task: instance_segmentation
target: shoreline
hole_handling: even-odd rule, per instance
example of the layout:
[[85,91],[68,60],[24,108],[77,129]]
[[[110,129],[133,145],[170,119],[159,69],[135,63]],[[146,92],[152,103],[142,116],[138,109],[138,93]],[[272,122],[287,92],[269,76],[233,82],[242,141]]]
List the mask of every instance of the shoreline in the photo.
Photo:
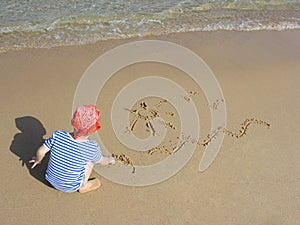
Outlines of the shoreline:
[[142,40],[153,39],[169,39],[169,38],[174,36],[199,33],[203,34],[203,36],[208,35],[212,33],[272,33],[274,32],[277,33],[296,32],[300,32],[300,28],[291,28],[293,29],[273,30],[253,30],[247,31],[249,30],[210,30],[204,31],[206,30],[197,31],[199,30],[191,31],[183,31],[166,33],[158,34],[153,34],[155,35],[150,34],[142,36],[138,36],[122,38],[115,38],[102,40],[98,40],[92,43],[76,44],[64,45],[60,45],[49,47],[23,47],[18,49],[14,49],[10,48],[10,50],[5,50],[0,52],[0,56],[16,52],[28,51],[37,50],[47,50],[63,48],[87,47],[90,46],[97,46],[103,43],[113,43],[115,42],[120,43],[118,42],[123,43]]

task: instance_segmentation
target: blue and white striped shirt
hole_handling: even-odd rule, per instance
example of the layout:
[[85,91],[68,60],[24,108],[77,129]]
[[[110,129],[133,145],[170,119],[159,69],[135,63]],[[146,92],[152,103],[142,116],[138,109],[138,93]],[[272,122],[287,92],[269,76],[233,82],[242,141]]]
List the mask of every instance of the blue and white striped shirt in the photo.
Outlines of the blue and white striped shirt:
[[44,146],[50,149],[50,157],[46,174],[46,178],[55,188],[64,192],[73,192],[79,189],[84,179],[85,173],[85,167],[87,162],[91,161],[95,163],[99,162],[102,156],[98,142],[89,140],[80,142],[74,139],[68,132],[64,131],[55,131],[52,136],[44,142]]

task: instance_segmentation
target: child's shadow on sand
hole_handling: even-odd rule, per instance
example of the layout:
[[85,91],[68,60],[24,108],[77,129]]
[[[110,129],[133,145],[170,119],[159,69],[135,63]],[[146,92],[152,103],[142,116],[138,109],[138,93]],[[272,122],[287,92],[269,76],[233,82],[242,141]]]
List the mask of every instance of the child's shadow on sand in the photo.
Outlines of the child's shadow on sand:
[[12,152],[18,156],[20,161],[22,162],[22,166],[26,165],[27,169],[28,169],[30,174],[38,180],[50,187],[51,187],[50,183],[45,179],[45,174],[50,156],[49,152],[46,154],[41,164],[37,165],[34,169],[31,169],[32,164],[29,162],[33,156],[35,156],[38,149],[44,142],[43,136],[47,133],[41,122],[37,119],[33,117],[29,116],[23,116],[25,117],[15,118],[16,127],[22,132],[15,135],[10,147],[11,152]]

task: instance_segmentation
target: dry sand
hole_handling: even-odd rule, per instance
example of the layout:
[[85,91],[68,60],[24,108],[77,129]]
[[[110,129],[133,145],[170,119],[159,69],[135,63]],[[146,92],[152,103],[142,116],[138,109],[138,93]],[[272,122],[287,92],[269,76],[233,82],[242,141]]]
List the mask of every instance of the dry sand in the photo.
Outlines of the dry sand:
[[[83,195],[78,193],[66,194],[50,188],[35,177],[40,177],[37,171],[29,171],[27,161],[40,143],[57,129],[71,130],[70,122],[73,98],[77,84],[85,70],[96,58],[113,47],[132,40],[101,42],[93,45],[47,49],[31,49],[7,53],[0,56],[1,80],[1,109],[0,113],[1,127],[0,141],[1,145],[1,184],[0,188],[1,204],[0,218],[2,224],[129,224],[137,225],[144,224],[209,224],[213,225],[232,224],[286,224],[293,225],[300,224],[300,137],[299,101],[300,95],[300,31],[262,32],[226,32],[188,33],[146,38],[165,40],[175,42],[196,52],[210,67],[219,81],[225,96],[229,129],[238,130],[243,119],[253,117],[267,121],[272,125],[270,129],[254,125],[243,138],[236,139],[226,136],[219,154],[211,166],[203,174],[198,171],[199,162],[203,154],[204,148],[198,147],[189,163],[176,175],[164,182],[146,187],[134,187],[117,184],[105,179],[94,173],[94,177],[100,177],[103,185],[101,189],[95,192]],[[159,65],[154,66],[146,63],[120,71],[124,76],[112,79],[99,98],[98,104],[102,111],[102,129],[100,133],[110,149],[131,155],[137,163],[152,163],[150,157],[129,151],[117,141],[112,132],[109,115],[109,107],[117,90],[129,81],[139,75],[149,75],[159,72],[169,78],[173,79],[189,90],[196,90],[197,86],[178,71]],[[199,112],[202,128],[201,139],[209,132],[210,119],[204,95],[194,96]],[[19,157],[26,161],[24,167]]]

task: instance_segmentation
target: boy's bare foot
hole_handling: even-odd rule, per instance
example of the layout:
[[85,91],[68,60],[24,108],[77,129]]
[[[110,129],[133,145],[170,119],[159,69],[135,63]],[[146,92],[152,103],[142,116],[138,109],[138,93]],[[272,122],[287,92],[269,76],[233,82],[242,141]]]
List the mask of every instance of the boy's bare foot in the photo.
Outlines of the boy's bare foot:
[[102,183],[98,180],[100,179],[95,178],[95,179],[90,180],[85,184],[87,185],[85,185],[80,188],[79,188],[78,192],[81,193],[86,193],[97,189],[100,188],[101,184]]

